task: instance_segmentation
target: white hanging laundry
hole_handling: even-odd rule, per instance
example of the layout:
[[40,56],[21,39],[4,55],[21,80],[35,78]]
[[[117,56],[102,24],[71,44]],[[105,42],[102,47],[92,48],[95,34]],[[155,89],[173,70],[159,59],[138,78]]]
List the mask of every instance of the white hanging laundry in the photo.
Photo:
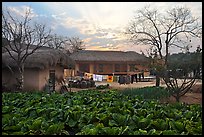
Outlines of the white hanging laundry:
[[93,74],[93,80],[96,81],[97,81],[97,75],[95,74]]
[[96,81],[103,81],[103,76],[101,75],[93,74],[93,80]]
[[98,81],[103,81],[103,76],[101,75],[96,76],[98,77]]

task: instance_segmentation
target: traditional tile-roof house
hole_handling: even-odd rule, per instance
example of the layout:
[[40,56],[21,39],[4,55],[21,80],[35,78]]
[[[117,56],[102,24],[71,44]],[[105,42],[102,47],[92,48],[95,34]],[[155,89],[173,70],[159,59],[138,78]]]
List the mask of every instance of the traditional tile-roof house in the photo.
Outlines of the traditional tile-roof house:
[[148,71],[148,67],[147,67],[149,60],[146,56],[140,54],[132,51],[125,52],[119,51],[105,51],[85,50],[80,50],[80,51],[73,53],[70,57],[76,62],[75,67],[75,73],[77,76],[77,72],[87,72],[96,74],[107,75],[112,75],[114,72],[114,75],[125,75],[135,73],[141,71],[149,72]]
[[[37,50],[26,59],[24,69],[25,67],[24,74],[24,90],[30,91],[31,90],[44,90],[45,86],[48,82],[48,79],[53,75],[57,78],[59,79],[63,78],[64,74],[64,69],[67,68],[74,68],[74,64],[75,62],[66,54],[59,50],[49,48],[45,47],[42,47]],[[6,84],[8,88],[9,87],[13,87],[16,83],[16,78],[17,78],[19,74],[17,70],[17,65],[15,61],[11,58],[8,52],[4,52],[3,54],[2,52],[2,84]],[[55,90],[58,91],[61,87],[60,85],[56,85]],[[17,57],[17,54],[13,52],[10,53]]]

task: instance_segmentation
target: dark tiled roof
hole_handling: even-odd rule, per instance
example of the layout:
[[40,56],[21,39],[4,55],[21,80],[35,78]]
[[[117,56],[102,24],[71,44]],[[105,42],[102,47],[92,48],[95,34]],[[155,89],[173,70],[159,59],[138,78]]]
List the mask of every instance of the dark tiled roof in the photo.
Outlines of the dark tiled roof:
[[121,51],[104,51],[88,50],[82,50],[77,52],[76,52],[70,55],[72,56],[70,56],[73,60],[78,61],[118,61],[122,62],[133,61],[140,61],[144,62],[148,61],[148,58],[145,56],[136,52],[132,51],[125,52]]

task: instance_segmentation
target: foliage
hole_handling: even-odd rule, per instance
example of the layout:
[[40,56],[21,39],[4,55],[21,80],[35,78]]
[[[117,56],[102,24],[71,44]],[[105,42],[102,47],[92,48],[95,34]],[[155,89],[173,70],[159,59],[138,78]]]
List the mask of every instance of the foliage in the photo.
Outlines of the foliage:
[[105,84],[107,85],[100,85],[96,86],[96,89],[105,89],[109,88],[109,84]]
[[136,95],[142,97],[144,99],[160,99],[164,98],[169,97],[169,94],[167,90],[163,87],[158,87],[152,86],[154,87],[150,87],[136,88],[126,89],[120,92],[122,93],[122,94],[131,96],[134,95],[134,96]]
[[182,69],[187,71],[190,72],[202,66],[198,66],[202,64],[202,53],[190,52],[192,53],[184,53],[172,54],[169,58],[169,69]]
[[[189,53],[191,52],[186,53],[182,53],[176,54],[171,55],[169,59],[169,64],[167,69],[162,72],[161,71],[161,76],[165,82],[165,83],[170,94],[174,97],[178,103],[181,97],[187,93],[196,82],[196,78],[197,79],[202,77],[201,69],[202,65],[202,61],[201,57],[202,53],[200,47],[197,47],[197,49],[195,52]],[[193,76],[192,74],[193,72]]]
[[202,106],[198,105],[188,105],[179,103],[175,104],[169,104],[165,105],[153,100],[144,100],[140,97],[136,95],[124,95],[117,91],[111,90],[100,92],[96,90],[85,90],[77,92],[68,92],[63,94],[55,93],[50,94],[34,92],[36,93],[2,93],[2,134],[5,135],[162,135],[185,134],[189,135],[202,134]]

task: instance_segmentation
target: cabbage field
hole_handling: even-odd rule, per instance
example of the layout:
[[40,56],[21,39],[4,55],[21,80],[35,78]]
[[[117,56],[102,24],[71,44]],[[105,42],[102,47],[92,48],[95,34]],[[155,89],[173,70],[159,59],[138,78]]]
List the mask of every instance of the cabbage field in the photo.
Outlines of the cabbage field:
[[5,135],[202,135],[202,106],[195,104],[189,105],[180,103],[172,104],[160,104],[159,101],[153,99],[149,100],[145,100],[141,97],[137,95],[126,95],[114,90],[109,90],[102,92],[95,90],[85,90],[77,92],[68,92],[63,94],[55,93],[49,94],[41,92],[27,93],[2,93],[2,134]]

